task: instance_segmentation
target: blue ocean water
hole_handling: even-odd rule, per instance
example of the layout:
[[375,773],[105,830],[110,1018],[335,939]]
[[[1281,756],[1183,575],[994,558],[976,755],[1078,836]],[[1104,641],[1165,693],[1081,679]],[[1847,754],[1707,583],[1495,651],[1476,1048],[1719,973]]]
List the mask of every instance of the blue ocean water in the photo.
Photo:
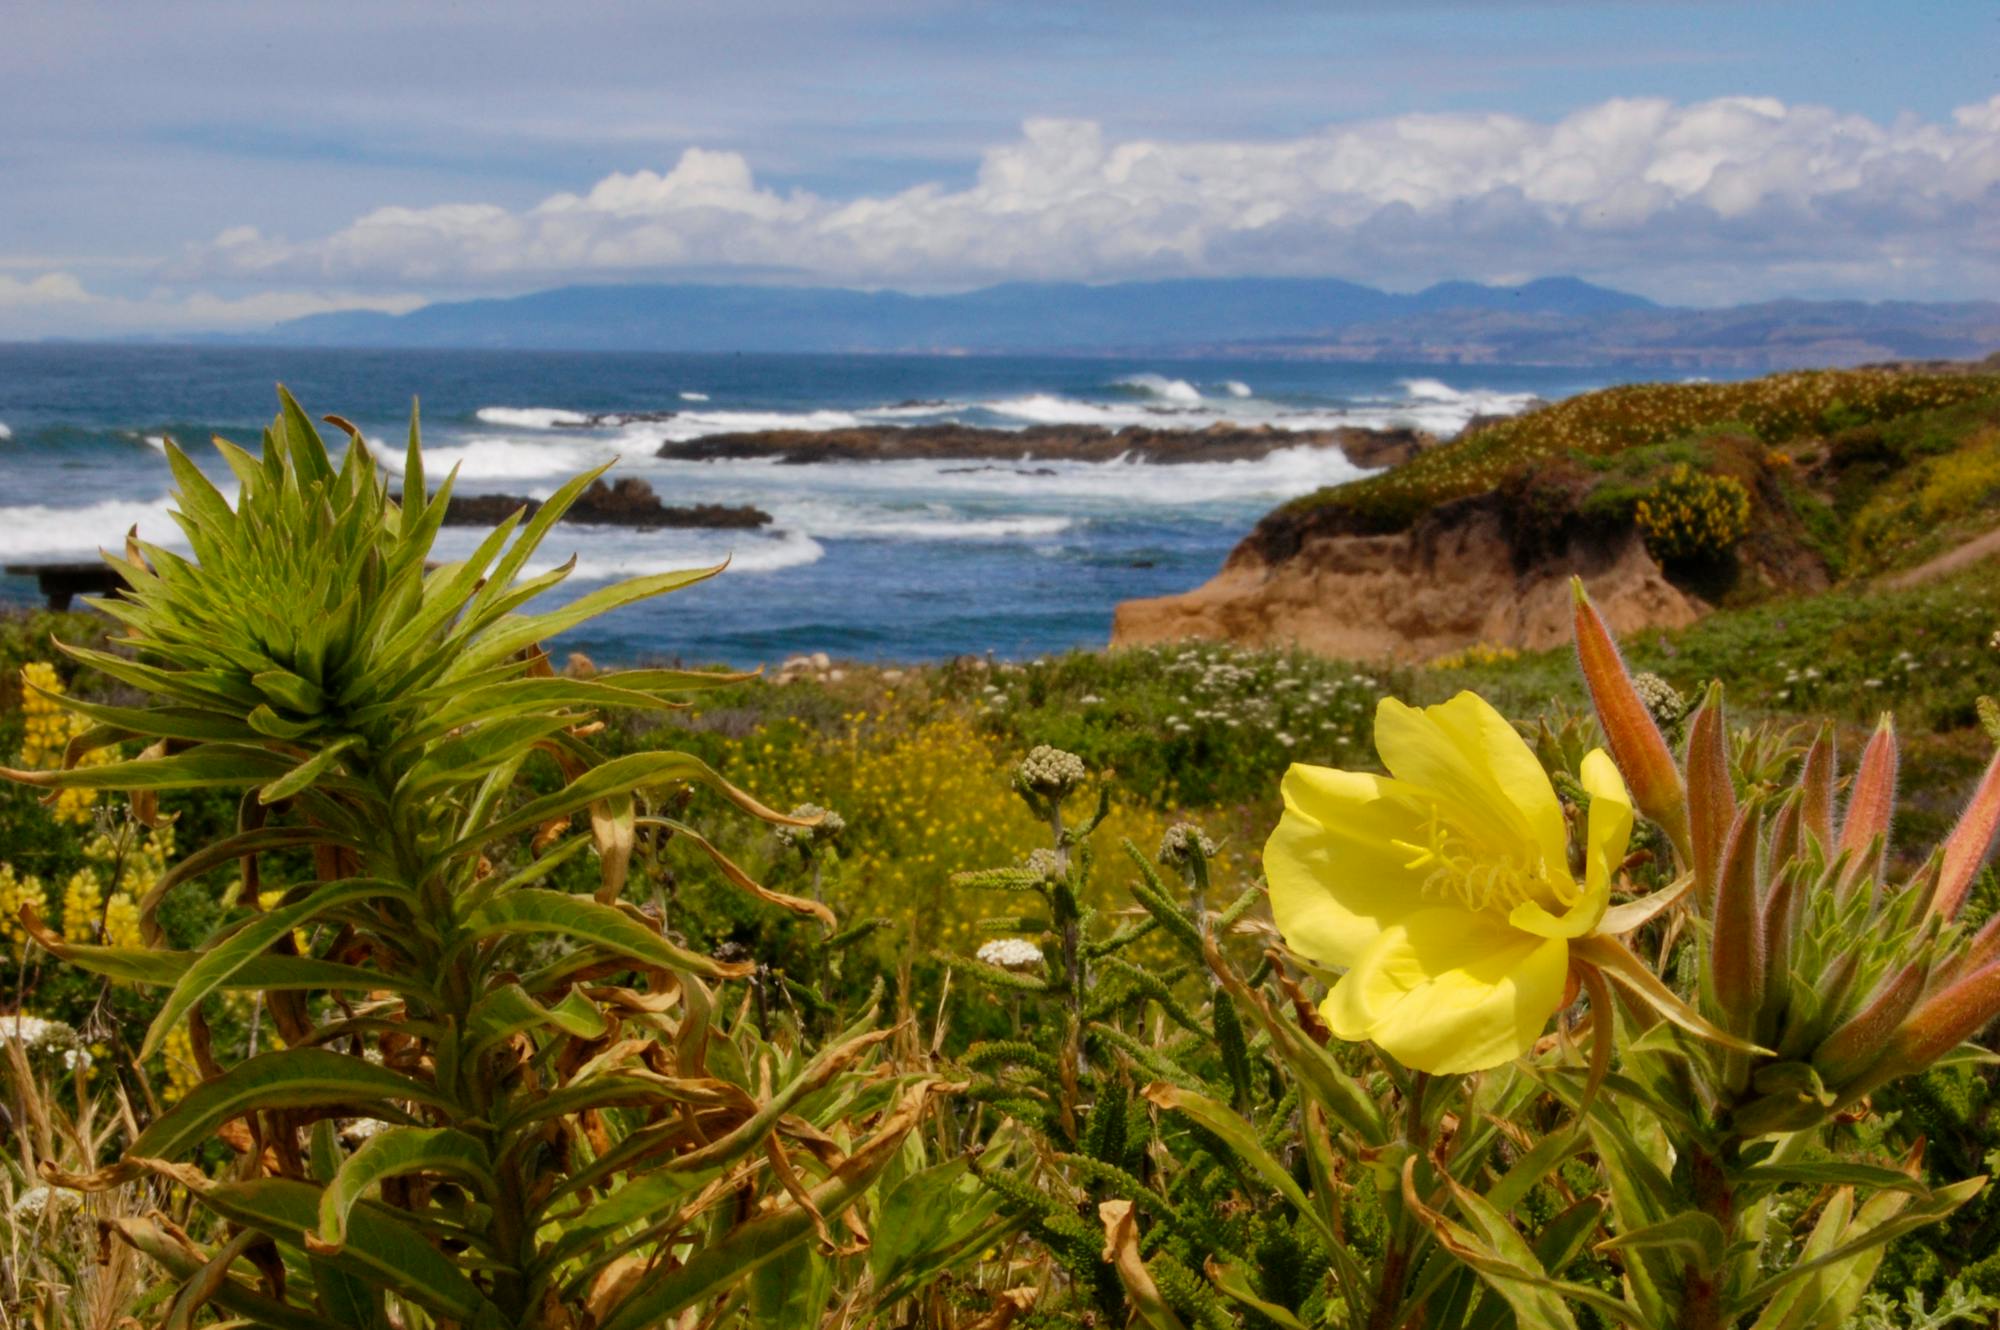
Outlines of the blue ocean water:
[[[176,544],[162,438],[172,436],[226,486],[227,474],[206,441],[217,433],[254,448],[282,380],[313,413],[339,413],[356,423],[391,469],[398,467],[412,398],[421,396],[427,468],[434,479],[458,464],[461,491],[543,496],[570,474],[616,457],[616,473],[644,476],[666,502],[752,503],[774,514],[774,526],[752,533],[559,528],[535,569],[577,556],[577,570],[550,603],[628,575],[732,559],[731,569],[711,582],[612,614],[555,645],[611,662],[671,659],[750,666],[813,650],[855,660],[920,661],[988,651],[1006,659],[1105,643],[1117,601],[1184,590],[1207,579],[1261,514],[1287,498],[1361,475],[1333,449],[1285,448],[1257,461],[1166,466],[1058,462],[1021,468],[932,461],[783,466],[764,462],[669,463],[653,456],[661,442],[743,430],[956,421],[1004,428],[1065,422],[1200,429],[1222,420],[1286,429],[1410,423],[1448,436],[1475,413],[1507,411],[1614,382],[1614,372],[1523,367],[980,357],[701,355],[0,345],[0,563],[85,558],[136,523],[147,540]],[[0,576],[0,603],[33,603],[32,579]],[[477,533],[457,528],[444,535],[445,554],[468,552]]]

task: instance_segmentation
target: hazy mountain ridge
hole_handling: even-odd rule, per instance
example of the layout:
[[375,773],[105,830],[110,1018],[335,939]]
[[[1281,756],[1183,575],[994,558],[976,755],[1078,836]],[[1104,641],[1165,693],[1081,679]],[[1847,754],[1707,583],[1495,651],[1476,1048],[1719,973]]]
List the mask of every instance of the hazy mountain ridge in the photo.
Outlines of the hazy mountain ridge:
[[842,352],[1093,353],[1573,364],[1669,364],[1750,369],[1982,355],[2000,344],[2000,302],[1925,303],[1785,300],[1721,309],[1678,308],[1562,276],[1506,288],[1456,280],[1404,295],[1334,279],[1191,279],[1092,286],[1074,283],[1010,283],[947,296],[835,288],[684,284],[564,287],[517,297],[436,303],[403,315],[343,311],[291,320],[252,340],[289,345],[691,352]]

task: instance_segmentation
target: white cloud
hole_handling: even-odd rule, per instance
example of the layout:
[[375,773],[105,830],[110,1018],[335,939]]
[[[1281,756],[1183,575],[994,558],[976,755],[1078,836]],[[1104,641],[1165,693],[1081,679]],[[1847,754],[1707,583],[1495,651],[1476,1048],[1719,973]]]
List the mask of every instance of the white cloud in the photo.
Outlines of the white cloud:
[[24,280],[0,273],[0,308],[78,304],[89,301],[91,297],[74,275],[57,270]]
[[401,314],[426,302],[416,295],[321,291],[267,290],[240,296],[224,296],[201,290],[184,291],[163,287],[141,296],[106,295],[89,290],[71,273],[57,270],[22,280],[0,273],[0,337],[37,335],[49,330],[51,318],[59,318],[62,332],[71,336],[141,332],[210,331],[262,329],[278,321],[334,310],[372,309]]
[[1549,124],[1501,114],[1409,114],[1272,141],[1111,141],[1089,120],[1027,120],[1018,140],[988,149],[970,187],[925,186],[845,201],[761,186],[740,154],[690,147],[671,170],[609,174],[583,194],[561,193],[520,211],[479,203],[377,209],[324,238],[293,241],[235,227],[185,260],[184,275],[371,287],[508,288],[559,281],[739,269],[853,283],[936,287],[1006,279],[1241,273],[1328,273],[1394,284],[1519,271],[1577,271],[1683,299],[1719,298],[1832,283],[1914,294],[1993,292],[2000,263],[2000,95],[1939,122],[1906,116],[1888,124],[1822,107],[1743,96],[1682,105],[1656,99],[1614,99]]

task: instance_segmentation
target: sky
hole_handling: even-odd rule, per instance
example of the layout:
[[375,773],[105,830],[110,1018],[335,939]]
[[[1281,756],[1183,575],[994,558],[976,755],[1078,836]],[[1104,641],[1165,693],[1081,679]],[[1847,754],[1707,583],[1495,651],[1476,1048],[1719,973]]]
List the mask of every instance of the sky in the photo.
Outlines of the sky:
[[1114,280],[1233,275],[1329,275],[1402,291],[1453,278],[1504,282],[1568,273],[1684,306],[1784,297],[2000,299],[2000,5],[1987,0],[1654,0],[1650,1],[1251,0],[938,3],[933,0],[675,0],[671,3],[186,0],[0,0],[0,337],[105,336],[261,328],[298,314],[509,294],[578,282],[754,281],[945,291],[1010,280]]

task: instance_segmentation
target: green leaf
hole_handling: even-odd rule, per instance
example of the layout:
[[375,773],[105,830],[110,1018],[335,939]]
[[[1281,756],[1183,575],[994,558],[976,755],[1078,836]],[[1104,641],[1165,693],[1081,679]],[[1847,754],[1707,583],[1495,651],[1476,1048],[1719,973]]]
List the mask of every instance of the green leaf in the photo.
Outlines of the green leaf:
[[[319,959],[264,953],[253,957],[217,987],[232,991],[287,990],[390,990],[418,997],[430,992],[418,979]],[[144,948],[128,948],[66,943],[51,935],[35,940],[60,959],[88,973],[141,986],[170,987],[177,985],[201,953]]]
[[600,904],[590,899],[544,888],[522,888],[483,905],[463,922],[466,936],[475,941],[506,934],[548,934],[648,965],[715,978],[735,978],[748,972],[748,965],[723,963],[672,944],[650,925],[614,906]]
[[1211,1281],[1220,1293],[1254,1310],[1283,1330],[1309,1330],[1291,1311],[1257,1296],[1247,1272],[1240,1266],[1211,1259],[1207,1272]]
[[[350,1105],[380,1107],[410,1101],[446,1107],[451,1103],[433,1086],[359,1058],[312,1047],[273,1050],[246,1060],[219,1077],[202,1082],[138,1136],[127,1152],[129,1157],[175,1160],[212,1136],[223,1125],[250,1112],[268,1108],[296,1108]],[[390,1108],[397,1118],[403,1111]]]
[[171,756],[73,768],[67,771],[8,772],[9,777],[26,784],[55,789],[152,790],[211,788],[238,788],[257,785],[288,770],[290,765],[282,756],[260,747],[232,743],[205,745]]
[[517,1032],[545,1025],[553,1025],[567,1034],[583,1038],[595,1038],[604,1033],[608,1025],[601,1011],[580,989],[574,988],[552,1008],[542,1006],[517,983],[509,983],[486,994],[470,1011],[467,1024],[474,1040],[473,1055]]
[[[158,1220],[113,1216],[102,1221],[118,1238],[163,1267],[170,1276],[182,1282],[197,1277],[211,1254],[187,1246],[184,1239],[170,1235]],[[235,1279],[226,1279],[216,1288],[212,1303],[270,1330],[354,1330],[349,1326],[270,1298]]]
[[441,1174],[458,1178],[483,1195],[490,1194],[493,1184],[492,1163],[479,1140],[452,1128],[397,1127],[377,1132],[343,1163],[333,1180],[319,1196],[316,1254],[326,1256],[340,1249],[347,1241],[348,1221],[355,1206],[388,1178],[416,1174]]
[[319,687],[301,676],[280,668],[274,668],[252,675],[252,682],[272,703],[305,716],[313,716],[325,709],[326,698]]
[[[367,1279],[433,1311],[461,1322],[479,1316],[488,1302],[462,1270],[389,1208],[365,1202],[350,1213],[346,1243],[338,1254],[322,1257],[336,1268]],[[261,1231],[295,1249],[304,1250],[306,1235],[318,1221],[320,1189],[306,1183],[276,1177],[245,1182],[215,1183],[198,1192],[202,1203],[228,1220]]]
[[341,738],[323,747],[315,754],[263,788],[259,794],[259,802],[267,806],[299,794],[311,787],[326,774],[343,754],[360,743],[359,737],[349,735]]
[[677,783],[701,784],[719,793],[749,813],[769,821],[784,821],[783,816],[730,784],[700,760],[688,754],[676,752],[643,752],[613,759],[597,765],[563,789],[534,800],[458,841],[446,852],[450,857],[465,853],[497,839],[541,826],[548,821],[572,814],[594,802],[620,793]]
[[634,602],[678,590],[719,574],[727,564],[704,568],[663,573],[637,578],[586,594],[564,606],[544,614],[503,622],[476,638],[452,665],[452,674],[470,672],[506,658],[527,647],[553,637],[595,617]]
[[1718,1221],[1701,1211],[1685,1211],[1657,1223],[1619,1233],[1599,1245],[1599,1250],[1663,1250],[1678,1254],[1686,1264],[1705,1275],[1712,1276],[1721,1270],[1729,1240]]
[[1758,1164],[1743,1170],[1739,1176],[1745,1184],[1799,1184],[1833,1186],[1853,1185],[1876,1190],[1897,1190],[1926,1195],[1929,1190],[1921,1180],[1900,1169],[1884,1165],[1842,1160],[1821,1160],[1807,1162]]
[[360,901],[407,894],[399,884],[380,879],[354,878],[324,884],[300,901],[259,914],[224,939],[198,955],[176,985],[150,1027],[139,1055],[142,1060],[155,1054],[169,1033],[184,1019],[188,1011],[226,981],[252,959],[296,927],[325,912]]

